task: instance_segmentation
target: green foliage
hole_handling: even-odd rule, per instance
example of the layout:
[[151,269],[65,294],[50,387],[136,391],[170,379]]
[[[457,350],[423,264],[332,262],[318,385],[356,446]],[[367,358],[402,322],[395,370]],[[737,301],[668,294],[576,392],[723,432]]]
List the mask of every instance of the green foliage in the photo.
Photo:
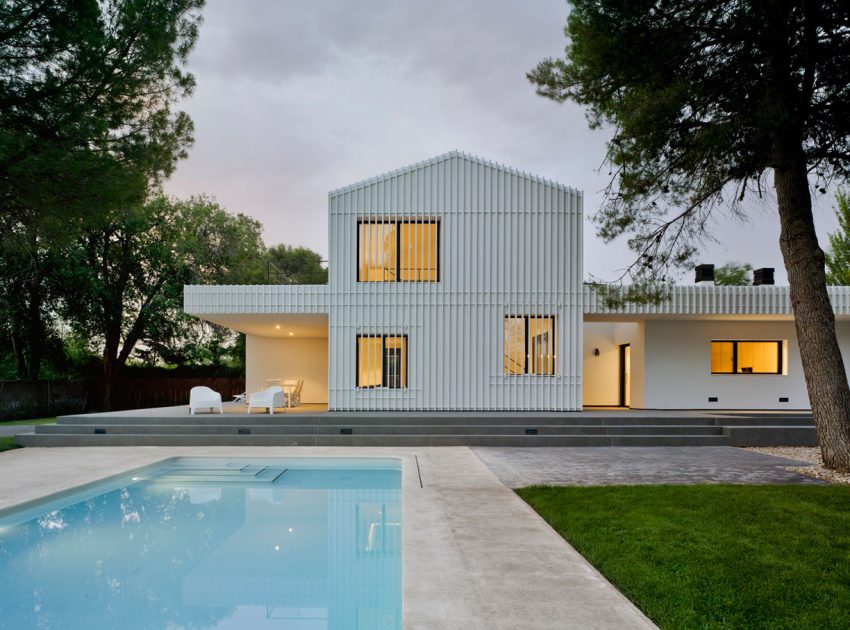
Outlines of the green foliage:
[[834,176],[845,179],[850,171],[850,4],[833,0],[815,3],[733,2],[573,0],[565,31],[569,42],[564,59],[546,59],[527,75],[540,95],[559,102],[570,100],[586,106],[590,127],[610,126],[615,131],[606,151],[612,177],[605,203],[595,218],[599,233],[607,242],[627,233],[638,258],[628,271],[636,279],[664,279],[669,271],[690,263],[713,212],[719,207],[738,214],[740,201],[749,190],[760,195],[764,173],[776,167],[810,170],[823,182]]
[[0,436],[0,453],[7,451],[16,449],[22,447],[15,444],[13,437],[4,437]]
[[269,275],[269,281],[273,283],[294,284],[327,284],[328,278],[328,270],[322,266],[321,255],[305,247],[297,247],[286,245],[278,245],[268,249]]
[[586,558],[661,628],[850,628],[850,565],[845,561],[850,553],[850,488],[837,486],[722,486],[653,486],[571,487],[535,487],[519,490],[519,494]]
[[169,175],[192,141],[192,123],[186,114],[174,110],[174,102],[190,93],[195,81],[183,68],[197,35],[202,0],[45,0],[38,2],[11,0],[0,4],[0,240],[0,327],[11,339],[19,377],[38,378],[43,350],[42,340],[54,325],[49,316],[56,299],[44,282],[56,264],[52,248],[73,242],[84,229],[87,221],[143,201],[150,187]]
[[257,279],[263,255],[260,223],[243,215],[231,215],[208,197],[198,197],[185,201],[158,197],[141,206],[106,214],[90,226],[78,240],[63,250],[60,264],[52,278],[58,299],[58,312],[78,336],[99,342],[105,376],[111,379],[127,361],[138,345],[143,347],[143,358],[180,365],[192,360],[202,362],[215,360],[216,356],[198,354],[202,339],[206,336],[221,358],[227,334],[223,329],[199,326],[198,321],[182,312],[183,285],[193,283],[244,283]]
[[671,283],[649,280],[644,280],[629,284],[612,284],[596,281],[587,283],[594,291],[607,309],[618,309],[629,303],[638,304],[658,304],[669,299],[671,288]]
[[836,193],[836,204],[835,213],[839,223],[839,230],[829,234],[830,251],[825,252],[826,276],[826,281],[828,285],[850,286],[850,199],[845,191],[841,190]]
[[752,270],[752,266],[748,263],[729,262],[719,267],[715,268],[714,274],[715,278],[715,285],[724,286],[746,286],[752,284],[751,274]]

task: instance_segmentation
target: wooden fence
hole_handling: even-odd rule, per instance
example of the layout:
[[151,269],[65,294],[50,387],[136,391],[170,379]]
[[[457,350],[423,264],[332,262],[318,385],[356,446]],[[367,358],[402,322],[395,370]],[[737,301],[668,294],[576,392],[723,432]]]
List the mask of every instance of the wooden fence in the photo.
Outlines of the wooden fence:
[[[32,418],[98,411],[102,381],[95,379],[82,380],[52,381],[0,381],[0,421],[25,418]],[[195,386],[205,385],[221,393],[224,401],[231,400],[234,395],[245,392],[245,377],[178,377],[174,378],[120,378],[114,385],[112,396],[112,410],[123,410],[188,404],[190,389]]]
[[245,392],[245,377],[186,377],[184,378],[133,378],[119,379],[114,388],[112,406],[113,410],[121,410],[182,405],[188,405],[190,388],[197,386],[206,386],[220,393],[223,401],[228,402],[236,395]]

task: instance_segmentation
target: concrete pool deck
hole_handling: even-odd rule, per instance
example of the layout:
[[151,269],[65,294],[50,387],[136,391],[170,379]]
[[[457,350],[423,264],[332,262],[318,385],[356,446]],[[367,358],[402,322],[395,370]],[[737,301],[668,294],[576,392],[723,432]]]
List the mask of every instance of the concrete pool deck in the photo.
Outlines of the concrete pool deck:
[[302,457],[325,456],[352,457],[400,457],[403,463],[403,613],[405,629],[479,628],[484,629],[655,628],[647,618],[506,486],[466,447],[420,448],[373,447],[81,447],[73,448],[25,448],[0,454],[0,510],[171,457]]

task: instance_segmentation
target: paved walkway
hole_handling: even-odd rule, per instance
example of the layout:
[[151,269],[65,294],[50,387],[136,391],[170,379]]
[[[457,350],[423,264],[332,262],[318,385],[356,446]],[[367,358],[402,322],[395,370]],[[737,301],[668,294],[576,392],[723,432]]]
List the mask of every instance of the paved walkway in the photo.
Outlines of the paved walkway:
[[784,467],[806,465],[808,463],[743,450],[731,447],[666,447],[498,448],[474,447],[473,451],[507,487],[517,488],[536,484],[555,485],[672,484],[721,483],[764,484],[781,483],[804,484],[821,484],[820,480],[784,470]]
[[613,629],[652,628],[656,627],[513,492],[504,486],[468,448],[238,447],[81,447],[77,448],[24,448],[0,454],[0,509],[174,456],[286,457],[333,456],[343,457],[394,456],[402,459],[403,545],[403,613],[405,630],[478,629]]

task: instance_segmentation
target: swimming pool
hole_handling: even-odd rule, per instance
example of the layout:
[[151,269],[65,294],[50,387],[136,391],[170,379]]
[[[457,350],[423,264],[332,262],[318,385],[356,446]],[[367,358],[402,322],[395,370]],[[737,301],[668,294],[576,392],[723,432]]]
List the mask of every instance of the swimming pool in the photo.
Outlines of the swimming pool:
[[401,628],[401,466],[397,459],[295,458],[285,459],[179,458],[0,515],[0,628],[201,628],[220,629],[283,628],[295,630]]

